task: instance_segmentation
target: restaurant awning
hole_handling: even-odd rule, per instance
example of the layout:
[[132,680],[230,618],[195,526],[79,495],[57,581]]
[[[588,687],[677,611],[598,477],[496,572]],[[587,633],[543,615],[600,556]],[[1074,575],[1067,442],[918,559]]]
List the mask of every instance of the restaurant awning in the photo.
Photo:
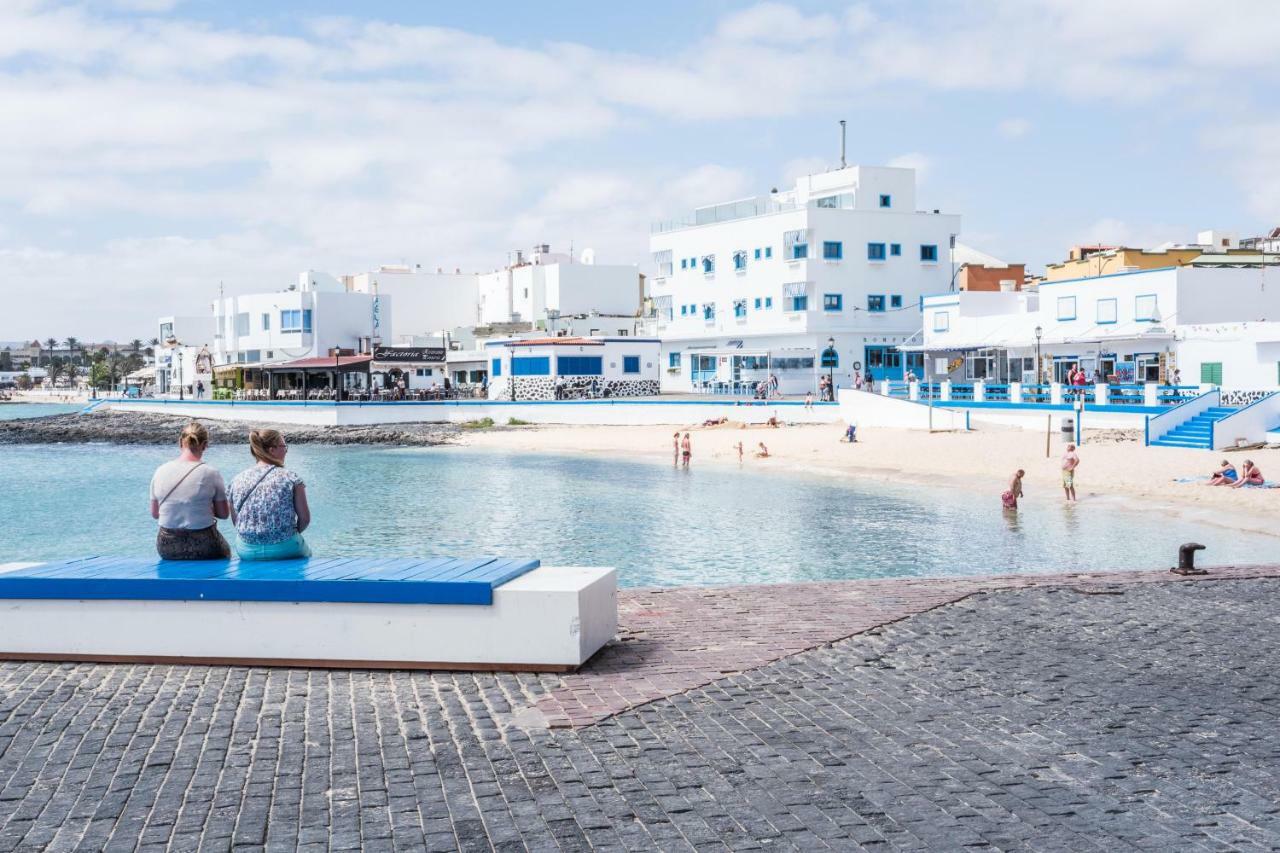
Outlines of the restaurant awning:
[[262,365],[263,370],[271,372],[296,372],[333,371],[335,368],[342,372],[366,372],[373,360],[372,356],[366,355],[358,356],[325,356],[306,358],[275,364]]

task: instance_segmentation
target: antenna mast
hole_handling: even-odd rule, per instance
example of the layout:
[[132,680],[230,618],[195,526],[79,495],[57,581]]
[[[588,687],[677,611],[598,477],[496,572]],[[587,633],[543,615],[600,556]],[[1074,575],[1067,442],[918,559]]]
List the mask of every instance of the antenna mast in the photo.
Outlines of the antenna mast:
[[843,170],[846,166],[846,120],[839,120],[840,130],[840,166]]

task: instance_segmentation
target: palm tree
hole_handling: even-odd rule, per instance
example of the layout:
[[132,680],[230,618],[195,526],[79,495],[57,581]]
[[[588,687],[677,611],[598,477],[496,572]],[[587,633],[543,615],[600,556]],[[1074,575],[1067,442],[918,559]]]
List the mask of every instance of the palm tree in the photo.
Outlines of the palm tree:
[[70,360],[75,364],[76,358],[76,352],[80,342],[74,337],[68,337],[65,341],[68,351]]
[[64,367],[63,362],[59,359],[57,360],[51,359],[46,367],[46,376],[51,386],[56,384],[57,380],[64,374]]
[[141,339],[132,339],[130,343],[130,351],[134,354],[139,354],[143,347],[143,343]]
[[45,339],[44,343],[49,351],[48,356],[48,361],[52,362],[53,353],[57,344],[57,339],[52,337]]

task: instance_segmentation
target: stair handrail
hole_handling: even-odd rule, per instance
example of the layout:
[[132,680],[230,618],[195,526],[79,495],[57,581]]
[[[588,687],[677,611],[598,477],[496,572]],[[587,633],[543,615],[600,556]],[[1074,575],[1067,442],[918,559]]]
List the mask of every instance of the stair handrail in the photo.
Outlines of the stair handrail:
[[1210,423],[1210,449],[1216,449],[1216,430],[1219,424],[1226,424],[1251,409],[1277,396],[1280,392],[1273,391],[1263,396],[1249,404],[1238,409],[1225,417]]
[[[1210,390],[1191,399],[1185,401],[1155,415],[1146,417],[1145,426],[1144,444],[1149,446],[1153,438],[1152,426],[1155,422],[1172,415],[1179,410],[1191,405],[1204,402],[1209,404],[1190,416],[1193,417],[1201,411],[1221,402],[1221,390],[1217,386]],[[1190,418],[1184,418],[1172,427],[1168,428],[1165,432],[1170,431]],[[1164,433],[1155,433],[1155,440],[1161,438]],[[1212,396],[1212,401],[1208,400]]]

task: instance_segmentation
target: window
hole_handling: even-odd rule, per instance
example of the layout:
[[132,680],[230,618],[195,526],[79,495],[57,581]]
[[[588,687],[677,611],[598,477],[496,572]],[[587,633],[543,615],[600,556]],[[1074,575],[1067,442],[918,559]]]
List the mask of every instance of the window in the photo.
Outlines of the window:
[[1068,297],[1059,297],[1057,301],[1057,320],[1062,321],[1075,320],[1077,315],[1076,308],[1076,296],[1070,296]]
[[807,251],[808,247],[807,243],[798,243],[793,245],[791,255],[791,259],[798,260],[807,258]]
[[624,374],[636,374],[640,373],[640,356],[623,356],[623,370]]
[[[599,356],[558,356],[557,361],[557,374],[563,376],[598,376],[603,374],[603,359]],[[639,371],[637,356],[637,365],[635,373]]]
[[760,310],[762,307],[762,299],[758,297],[754,299],[754,306],[755,310]]
[[703,304],[703,318],[707,321],[711,321],[715,319],[715,303]]
[[678,370],[681,366],[681,354],[678,352],[670,352],[668,358],[669,368]]
[[701,262],[702,272],[707,275],[715,274],[715,256],[713,255],[702,256]]
[[770,259],[772,256],[772,247],[765,247],[764,251],[764,255],[766,259]]
[[733,301],[734,318],[746,318],[747,314],[747,299],[739,299]]
[[243,360],[249,363],[256,363],[261,362],[261,350],[249,350],[241,353]]
[[681,269],[687,269],[687,259],[683,258],[681,260]]
[[681,308],[681,315],[683,316],[687,315],[687,310],[688,306],[686,305],[682,305]]
[[762,250],[759,248],[755,248],[754,253],[754,260],[760,260],[762,255]]
[[933,331],[938,332],[945,332],[949,331],[949,311],[935,311],[933,319]]
[[869,261],[881,261],[885,260],[886,254],[886,245],[883,243],[867,243],[867,257]]
[[419,377],[428,377],[432,376],[433,372],[433,368],[417,368],[415,371],[415,375]]
[[673,254],[671,250],[666,250],[653,253],[654,262],[657,268],[657,277],[667,277],[671,275],[673,271]]
[[1117,301],[1114,297],[1107,299],[1098,299],[1096,305],[1096,324],[1113,324],[1117,322]]
[[261,329],[264,331],[270,331],[270,313],[261,313]]
[[823,241],[823,258],[826,260],[842,260],[842,242],[838,241]]
[[747,264],[747,250],[739,250],[734,252],[733,257],[733,263],[735,271],[741,272],[746,270]]
[[1201,363],[1200,378],[1200,382],[1203,384],[1222,385],[1222,362],[1216,362],[1214,363]]
[[500,358],[494,358],[492,361],[492,375],[496,378],[502,376],[502,363]]
[[891,243],[890,246],[890,255],[896,257],[901,255],[901,244],[897,243]]
[[824,311],[833,312],[837,312],[842,311],[842,294],[824,294],[823,299],[823,307]]
[[900,309],[902,306],[902,295],[890,295],[890,308]]
[[882,295],[868,295],[868,312],[881,313],[885,311],[885,297]]
[[808,229],[801,229],[792,231],[784,232],[783,238],[784,244],[784,260],[790,261],[804,259],[808,257]]
[[691,315],[697,315],[697,306],[691,303],[688,307],[688,313]]
[[298,310],[281,310],[280,315],[280,330],[284,333],[300,333],[303,329],[302,311]]
[[921,262],[936,262],[938,259],[937,245],[925,244],[920,246],[920,258]]
[[764,305],[765,309],[772,309],[772,297],[766,297]]
[[839,203],[838,196],[818,198],[816,202],[816,207],[821,208],[837,208]]
[[165,323],[160,325],[159,332],[160,332],[159,337],[162,342],[167,340],[173,336],[173,323]]
[[1159,320],[1157,301],[1157,296],[1154,294],[1140,295],[1135,297],[1135,320],[1139,322],[1155,322]]
[[887,194],[881,194],[879,197],[879,208],[891,208],[891,196]]
[[310,333],[312,330],[312,309],[304,309],[302,312],[302,329],[304,333]]
[[807,311],[807,295],[799,295],[785,298],[785,310],[790,311]]
[[250,315],[247,313],[240,313],[235,316],[235,336],[247,336],[250,331]]
[[550,358],[546,356],[538,357],[512,357],[511,362],[511,376],[545,376],[550,375]]

